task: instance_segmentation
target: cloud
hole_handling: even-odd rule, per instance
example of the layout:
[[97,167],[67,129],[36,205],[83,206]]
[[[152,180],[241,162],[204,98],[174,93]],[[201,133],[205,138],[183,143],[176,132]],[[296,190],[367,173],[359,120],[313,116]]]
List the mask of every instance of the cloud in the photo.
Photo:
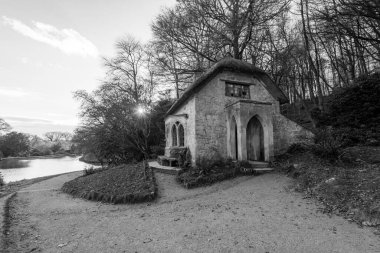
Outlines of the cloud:
[[26,57],[22,57],[21,60],[22,63],[25,64],[29,63],[29,59]]
[[20,122],[35,123],[40,123],[42,124],[47,123],[51,123],[51,121],[43,119],[30,118],[24,117],[9,117],[5,116],[4,119],[6,119],[7,122],[12,122],[12,123],[16,122]]
[[21,57],[20,60],[23,64],[28,65],[39,68],[49,68],[57,70],[66,70],[69,69],[60,64],[52,63],[44,63],[40,61],[36,61],[27,57]]
[[41,99],[42,95],[41,93],[33,91],[27,91],[21,88],[15,87],[1,87],[0,85],[0,97],[8,97],[14,99],[27,97],[32,99],[34,100],[38,99],[37,100]]
[[59,121],[55,121],[44,119],[38,118],[34,118],[18,116],[9,116],[0,115],[0,118],[2,118],[11,125],[13,131],[17,131],[26,133],[35,134],[41,136],[43,136],[44,133],[52,131],[73,132],[76,127],[76,119],[70,119]]
[[4,88],[0,87],[0,96],[3,96],[15,98],[24,97],[28,95],[29,94],[21,89]]
[[75,54],[83,56],[98,57],[98,50],[94,44],[86,38],[76,31],[72,29],[64,29],[60,30],[52,25],[46,24],[39,22],[33,21],[33,27],[30,27],[18,20],[2,16],[3,24],[10,27],[17,32],[23,35],[40,42],[45,43],[49,45],[62,51],[67,54]]

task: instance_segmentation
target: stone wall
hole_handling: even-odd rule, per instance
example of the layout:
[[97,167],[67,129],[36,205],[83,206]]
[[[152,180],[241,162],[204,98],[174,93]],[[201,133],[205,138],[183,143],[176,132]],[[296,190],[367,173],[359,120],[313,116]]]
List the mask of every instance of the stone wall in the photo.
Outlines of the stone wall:
[[194,95],[178,110],[173,115],[169,115],[165,120],[166,144],[165,152],[165,156],[170,157],[171,155],[172,143],[171,128],[175,122],[179,122],[183,125],[184,129],[185,136],[184,141],[184,146],[189,147],[191,154],[193,162],[195,162],[196,147],[195,128],[195,115],[196,111],[195,106],[195,100]]
[[[232,105],[243,98],[225,96],[225,80],[239,82],[250,83],[250,96],[253,101],[264,102],[268,105],[260,105],[260,102],[253,105],[244,105],[244,112],[248,113],[245,118],[240,115],[238,122],[240,131],[245,131],[249,120],[251,116],[259,116],[265,129],[266,143],[266,160],[272,160],[273,154],[277,155],[285,151],[293,143],[303,141],[309,141],[312,136],[312,133],[280,114],[279,109],[279,102],[270,94],[261,80],[251,75],[227,71],[220,73],[210,80],[191,97],[174,113],[165,119],[166,129],[166,137],[167,141],[165,155],[169,157],[172,146],[171,139],[171,126],[178,121],[184,126],[185,132],[185,146],[189,147],[194,165],[198,159],[204,158],[211,159],[226,158],[231,155],[231,151],[227,152],[228,140],[227,134],[228,124],[228,109]],[[247,155],[242,153],[238,158],[243,159]],[[246,140],[239,140],[242,143]],[[241,152],[247,152],[242,149]],[[241,135],[243,139],[245,135]]]
[[209,159],[221,157],[228,158],[227,149],[227,113],[226,106],[234,103],[243,98],[225,96],[225,80],[249,83],[254,84],[250,86],[250,95],[251,99],[256,101],[273,103],[273,107],[279,104],[264,87],[262,82],[251,75],[227,71],[217,75],[195,95],[196,118],[197,157],[204,157]]
[[226,157],[227,153],[226,148],[227,135],[226,124],[226,117],[224,108],[225,104],[225,89],[221,85],[218,76],[214,78],[199,91],[196,95],[196,128],[195,128],[197,143],[197,159],[205,158],[210,159],[221,157]]
[[314,135],[311,131],[310,131],[301,126],[295,122],[280,114],[276,113],[273,117],[274,144],[274,154],[279,155],[286,152],[289,146],[294,143],[302,142],[311,143]]

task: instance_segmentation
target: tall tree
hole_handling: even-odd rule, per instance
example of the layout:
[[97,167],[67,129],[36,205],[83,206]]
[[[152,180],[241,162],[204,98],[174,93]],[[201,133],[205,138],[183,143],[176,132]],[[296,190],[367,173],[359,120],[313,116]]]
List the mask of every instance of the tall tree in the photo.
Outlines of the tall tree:
[[15,132],[10,132],[0,138],[0,149],[4,155],[5,157],[12,156],[26,156],[29,154],[30,148],[30,144],[28,135],[26,134]]
[[250,46],[255,42],[256,34],[267,26],[275,19],[287,10],[290,0],[284,0],[197,0],[193,1],[187,0],[179,0],[176,6],[172,9],[168,9],[158,16],[152,27],[156,39],[165,41],[169,38],[174,42],[182,46],[184,50],[194,53],[198,56],[198,60],[193,67],[194,69],[208,67],[210,62],[214,62],[222,58],[227,54],[231,54],[234,58],[238,59],[251,60],[251,56],[247,53]]
[[132,160],[137,159],[142,156],[146,158],[149,151],[148,138],[150,134],[148,111],[151,105],[156,85],[156,74],[152,65],[152,60],[151,55],[144,45],[130,37],[126,38],[128,39],[117,42],[116,47],[117,51],[115,57],[109,58],[105,58],[105,66],[107,70],[107,76],[105,81],[96,90],[91,93],[84,91],[76,91],[75,96],[81,103],[81,110],[82,126],[78,129],[74,140],[84,145],[91,145],[90,149],[101,161],[105,160],[109,163],[114,164],[118,164]]

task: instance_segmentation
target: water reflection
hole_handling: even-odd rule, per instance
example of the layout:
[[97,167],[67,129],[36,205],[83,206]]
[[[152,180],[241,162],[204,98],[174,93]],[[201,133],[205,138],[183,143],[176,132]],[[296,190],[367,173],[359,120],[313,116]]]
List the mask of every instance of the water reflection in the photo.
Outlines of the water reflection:
[[30,161],[28,160],[9,159],[8,159],[0,161],[0,169],[4,169],[19,168],[23,168],[28,167]]
[[[79,161],[79,157],[70,157],[66,156],[68,157],[45,159],[23,160],[4,160],[0,162],[0,171],[3,176],[6,183],[13,181],[16,181],[24,179],[28,179],[45,176],[59,174],[63,173],[76,171],[80,171],[89,166],[89,165],[83,162]],[[8,167],[5,165],[11,165]]]

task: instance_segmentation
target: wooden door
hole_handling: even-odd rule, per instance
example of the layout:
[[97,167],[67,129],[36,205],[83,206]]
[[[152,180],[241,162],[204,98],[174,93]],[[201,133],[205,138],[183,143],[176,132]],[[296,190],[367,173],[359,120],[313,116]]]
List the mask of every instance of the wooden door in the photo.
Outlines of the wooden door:
[[247,126],[247,158],[248,160],[257,161],[264,161],[264,143],[263,128],[259,120],[255,117],[252,117]]

